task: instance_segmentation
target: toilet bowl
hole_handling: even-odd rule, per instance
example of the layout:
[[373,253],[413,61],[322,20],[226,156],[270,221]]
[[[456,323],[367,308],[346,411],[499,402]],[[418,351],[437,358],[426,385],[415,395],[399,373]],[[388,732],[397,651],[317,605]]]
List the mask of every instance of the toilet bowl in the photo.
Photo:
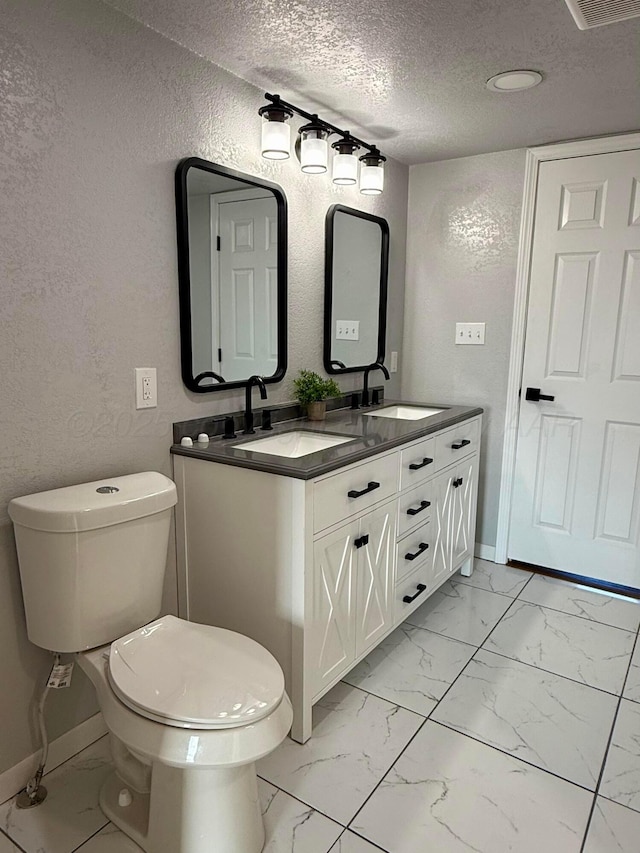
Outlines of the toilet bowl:
[[192,623],[170,615],[157,618],[160,607],[171,513],[176,501],[175,484],[161,474],[150,472],[79,485],[14,499],[8,509],[14,523],[29,640],[54,652],[71,652],[94,686],[111,741],[115,769],[103,786],[99,802],[106,816],[147,853],[259,853],[265,841],[257,788],[255,762],[275,749],[287,735],[293,719],[280,665],[271,654],[252,639],[224,629]]

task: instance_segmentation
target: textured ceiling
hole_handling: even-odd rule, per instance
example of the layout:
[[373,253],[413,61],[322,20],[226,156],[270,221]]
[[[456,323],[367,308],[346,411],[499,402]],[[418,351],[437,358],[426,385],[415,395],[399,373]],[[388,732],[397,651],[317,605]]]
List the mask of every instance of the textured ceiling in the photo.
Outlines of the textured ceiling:
[[[406,163],[418,163],[569,139],[638,129],[640,125],[640,19],[580,32],[563,0],[285,0],[108,0],[110,4],[196,53],[266,91],[274,92],[375,143],[386,153]],[[497,72],[517,68],[531,68],[543,72],[543,84],[527,92],[498,94],[485,90],[484,81]]]

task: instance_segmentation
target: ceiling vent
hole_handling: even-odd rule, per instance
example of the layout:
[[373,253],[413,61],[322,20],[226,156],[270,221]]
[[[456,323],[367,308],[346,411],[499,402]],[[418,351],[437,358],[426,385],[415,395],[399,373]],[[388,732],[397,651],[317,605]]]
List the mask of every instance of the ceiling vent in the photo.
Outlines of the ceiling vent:
[[622,21],[640,16],[640,0],[565,0],[578,27],[583,30]]

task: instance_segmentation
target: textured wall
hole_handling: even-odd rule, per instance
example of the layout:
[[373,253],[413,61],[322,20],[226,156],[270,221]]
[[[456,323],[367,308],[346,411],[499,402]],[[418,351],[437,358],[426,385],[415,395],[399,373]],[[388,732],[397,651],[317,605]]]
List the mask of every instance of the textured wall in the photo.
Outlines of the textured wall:
[[[412,399],[484,406],[485,410],[477,538],[482,544],[495,545],[500,473],[519,228],[523,188],[525,151],[517,150],[416,166],[410,168],[410,178],[402,397]],[[455,321],[486,322],[486,346],[455,346],[454,341]]]
[[[399,349],[402,328],[408,168],[389,161],[386,194],[373,200],[300,173],[296,163],[268,164],[260,159],[258,111],[263,93],[95,0],[0,0],[0,246],[0,321],[0,425],[3,445],[0,451],[0,714],[0,773],[34,750],[34,728],[27,714],[48,659],[26,640],[11,527],[6,516],[6,502],[14,496],[120,473],[154,469],[171,474],[169,451],[171,422],[242,407],[241,394],[192,395],[182,386],[179,368],[178,303],[173,175],[179,158],[198,156],[280,183],[288,197],[290,238],[289,371],[283,384],[269,387],[270,401],[292,399],[292,378],[301,366],[321,370],[324,216],[333,202],[356,206],[387,218],[391,228],[389,349]],[[95,710],[89,686],[79,673],[72,689],[52,696],[49,710],[53,737]],[[158,371],[158,409],[135,412],[133,367],[154,365]],[[175,567],[170,557],[165,598],[167,610],[175,605]],[[348,390],[361,378],[349,376],[340,384]]]

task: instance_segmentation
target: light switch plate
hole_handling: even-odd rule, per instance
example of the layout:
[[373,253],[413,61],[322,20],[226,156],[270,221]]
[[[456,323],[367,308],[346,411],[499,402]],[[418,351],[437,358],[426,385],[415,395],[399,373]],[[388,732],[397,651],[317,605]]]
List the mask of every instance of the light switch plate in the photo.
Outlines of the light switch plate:
[[155,368],[135,368],[136,408],[141,409],[157,407],[157,377]]
[[461,345],[485,345],[485,323],[456,323],[455,343]]
[[359,340],[359,320],[336,320],[336,340],[352,340],[356,341]]

